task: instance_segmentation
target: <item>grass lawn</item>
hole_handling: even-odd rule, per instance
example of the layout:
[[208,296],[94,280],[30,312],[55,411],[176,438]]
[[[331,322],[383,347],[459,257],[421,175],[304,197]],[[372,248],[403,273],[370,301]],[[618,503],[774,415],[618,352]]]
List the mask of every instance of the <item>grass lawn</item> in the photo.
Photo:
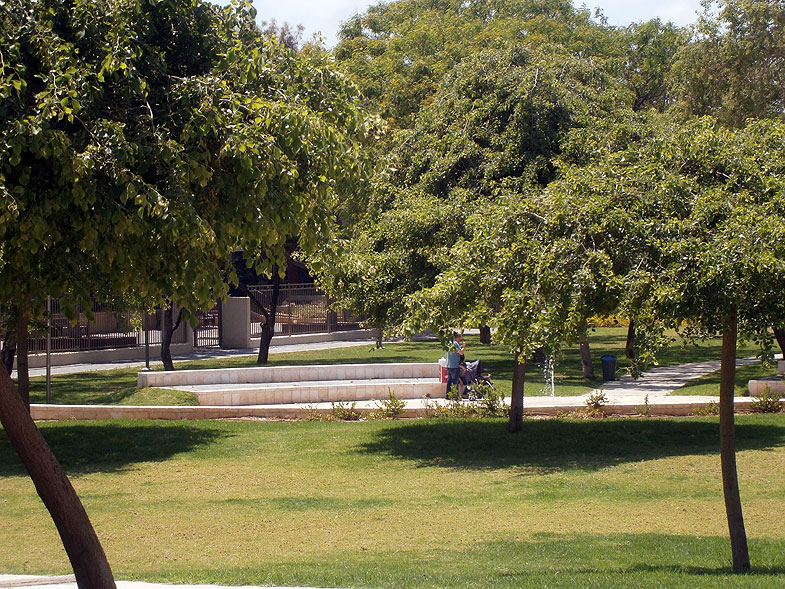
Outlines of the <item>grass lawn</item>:
[[[184,391],[162,391],[160,399],[155,388],[140,392],[136,387],[137,369],[119,369],[117,370],[54,376],[52,380],[52,397],[54,403],[71,404],[196,404],[193,396]],[[271,354],[269,365],[314,364],[337,364],[383,362],[434,362],[444,354],[437,341],[389,343],[383,350],[375,350],[367,345],[314,351],[278,354]],[[602,385],[602,373],[599,358],[605,355],[617,355],[619,371],[623,372],[630,362],[623,356],[627,328],[598,328],[591,333],[590,340],[597,378],[590,380],[582,378],[579,350],[576,346],[567,350],[555,367],[555,395],[560,396],[580,395]],[[481,359],[491,373],[498,388],[509,398],[512,378],[512,357],[506,348],[497,345],[487,346],[480,344],[478,337],[469,336],[467,340],[467,360]],[[679,340],[660,354],[660,364],[665,365],[706,360],[720,360],[720,339],[716,338],[697,345],[685,345]],[[255,355],[176,363],[177,369],[192,369],[255,366]],[[530,396],[551,394],[541,365],[531,364],[527,368],[525,395]],[[45,378],[32,378],[31,383],[31,398],[33,403],[43,403],[45,398]],[[754,356],[758,349],[750,344],[738,350],[739,357]]]
[[[737,367],[735,382],[735,396],[742,396],[748,395],[748,381],[777,375],[777,365],[766,367],[759,364]],[[697,379],[678,389],[675,394],[682,395],[719,395],[720,379],[720,373],[716,372]]]
[[[521,435],[507,435],[504,420],[428,420],[385,422],[166,422],[130,421],[42,423],[40,427],[70,475],[99,534],[118,578],[167,582],[348,587],[785,587],[785,491],[785,415],[739,415],[736,427],[740,481],[753,573],[732,576],[719,470],[717,418],[596,420],[592,421],[527,420]],[[0,430],[0,573],[68,573],[68,564],[53,525],[5,437]]]

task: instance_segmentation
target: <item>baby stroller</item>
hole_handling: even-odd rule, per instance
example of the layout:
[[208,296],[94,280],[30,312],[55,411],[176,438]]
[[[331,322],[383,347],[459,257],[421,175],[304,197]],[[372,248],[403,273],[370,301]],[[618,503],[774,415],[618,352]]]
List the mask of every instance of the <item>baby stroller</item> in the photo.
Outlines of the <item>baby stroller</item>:
[[473,401],[483,397],[481,389],[475,388],[479,385],[485,385],[495,390],[494,382],[491,379],[491,375],[484,370],[480,360],[472,362],[468,362],[461,367],[465,369],[465,373],[462,369],[462,374],[461,378],[464,384],[466,385],[462,395],[463,398]]

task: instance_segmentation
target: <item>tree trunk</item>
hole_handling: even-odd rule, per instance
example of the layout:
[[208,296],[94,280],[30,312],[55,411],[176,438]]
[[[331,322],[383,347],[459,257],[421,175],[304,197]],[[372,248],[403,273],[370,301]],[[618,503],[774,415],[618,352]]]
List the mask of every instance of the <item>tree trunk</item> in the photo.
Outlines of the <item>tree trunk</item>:
[[588,330],[586,321],[582,321],[579,327],[580,331],[580,348],[582,368],[582,374],[584,378],[590,379],[594,379],[595,375],[591,357],[591,353],[588,338]]
[[512,434],[521,430],[523,421],[524,397],[525,371],[526,370],[525,359],[520,356],[520,352],[516,352],[514,359],[514,364],[512,384],[511,403],[508,429]]
[[625,356],[630,359],[634,357],[633,341],[635,337],[635,331],[634,322],[631,318],[628,326],[627,337],[625,347]]
[[480,333],[480,343],[488,345],[492,344],[491,343],[491,331],[490,327],[486,325],[482,325],[479,329]]
[[[278,265],[274,264],[272,268],[272,275],[273,287],[269,310],[262,310],[266,321],[262,325],[260,340],[260,346],[256,364],[266,364],[269,360],[269,349],[275,330],[277,308],[279,300],[280,284],[281,281],[279,273]],[[257,304],[261,305],[261,301],[257,301]]]
[[776,339],[779,345],[781,351],[783,355],[783,359],[785,359],[785,329],[781,329],[776,327],[772,328]]
[[17,358],[17,390],[19,395],[29,412],[30,398],[30,392],[28,350],[28,336],[29,310],[26,308],[19,308],[17,315],[17,328],[16,332],[17,346],[16,354]]
[[174,331],[174,303],[163,308],[163,315],[161,325],[161,358],[163,365],[165,371],[174,371],[174,366],[171,351],[171,343]]
[[376,349],[382,349],[384,348],[383,341],[383,329],[379,326],[376,331],[376,341],[375,345]]
[[0,361],[8,374],[12,373],[14,366],[14,361],[16,353],[16,343],[15,334],[11,328],[9,327],[6,331],[4,338],[2,351],[0,351]]
[[737,321],[735,312],[727,316],[722,338],[720,398],[721,465],[724,497],[732,550],[733,568],[735,572],[749,571],[750,565],[746,534],[743,518],[737,473],[734,417],[734,402],[737,334]]
[[33,421],[6,371],[0,367],[0,420],[9,440],[25,466],[45,506],[53,519],[71,563],[79,587],[95,589],[115,588],[113,576],[104,552],[86,513],[68,478]]

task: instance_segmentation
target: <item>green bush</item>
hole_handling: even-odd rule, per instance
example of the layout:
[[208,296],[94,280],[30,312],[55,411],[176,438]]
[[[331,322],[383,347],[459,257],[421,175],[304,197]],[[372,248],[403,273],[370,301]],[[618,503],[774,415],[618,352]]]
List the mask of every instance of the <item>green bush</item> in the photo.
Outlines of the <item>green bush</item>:
[[336,403],[331,403],[332,407],[327,419],[331,421],[356,421],[360,419],[360,413],[355,409],[356,403],[347,404],[343,402]]
[[406,405],[404,401],[396,397],[392,391],[389,391],[388,398],[383,400],[379,401],[380,405],[373,411],[366,415],[367,419],[397,419],[403,415]]
[[644,405],[637,407],[636,410],[637,414],[644,417],[651,417],[651,407],[649,403],[649,398],[647,393],[644,399]]
[[751,402],[750,407],[751,411],[763,413],[778,413],[783,411],[783,405],[779,398],[779,394],[772,392],[767,385],[763,390],[758,398]]
[[480,397],[477,402],[480,415],[486,417],[508,417],[509,411],[504,402],[504,395],[495,388],[485,384],[473,385],[472,390]]
[[693,412],[694,415],[701,416],[711,416],[718,415],[720,411],[719,404],[715,400],[710,402],[696,408]]

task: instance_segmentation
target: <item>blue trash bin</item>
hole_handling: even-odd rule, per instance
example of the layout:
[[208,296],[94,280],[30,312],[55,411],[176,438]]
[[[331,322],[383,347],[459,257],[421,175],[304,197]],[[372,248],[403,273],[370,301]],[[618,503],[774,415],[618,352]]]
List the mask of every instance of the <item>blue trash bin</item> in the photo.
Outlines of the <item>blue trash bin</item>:
[[602,365],[602,369],[603,377],[604,381],[612,381],[616,380],[616,371],[617,357],[613,356],[602,356],[601,359]]

